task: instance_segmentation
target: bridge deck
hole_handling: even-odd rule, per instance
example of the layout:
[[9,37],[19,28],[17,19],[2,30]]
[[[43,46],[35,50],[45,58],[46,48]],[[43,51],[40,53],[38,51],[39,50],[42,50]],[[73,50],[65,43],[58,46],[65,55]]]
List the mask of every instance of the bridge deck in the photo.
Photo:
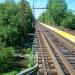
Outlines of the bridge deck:
[[66,32],[59,30],[51,26],[45,25],[47,24],[39,23],[42,25],[48,28],[62,36],[71,41],[74,43],[75,43],[75,36]]

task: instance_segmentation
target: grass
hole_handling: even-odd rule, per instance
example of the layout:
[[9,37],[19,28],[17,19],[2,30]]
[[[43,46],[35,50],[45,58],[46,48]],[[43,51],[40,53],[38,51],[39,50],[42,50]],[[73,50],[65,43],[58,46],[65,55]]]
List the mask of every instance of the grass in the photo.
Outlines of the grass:
[[12,71],[7,73],[1,74],[0,75],[15,75],[19,72],[15,71]]
[[[16,63],[17,66],[19,64],[19,66],[18,67],[16,67],[16,70],[14,68],[13,71],[10,71],[6,73],[0,74],[0,75],[16,75],[17,73],[20,72],[22,69],[28,69],[28,68],[31,68],[34,65],[35,62],[34,60],[34,55],[32,50],[32,48],[28,48],[23,51],[23,55],[28,55],[28,57],[26,59],[21,59],[19,60],[19,57],[18,60],[17,59],[15,61],[18,61],[18,63]],[[20,70],[17,69],[20,68]],[[21,66],[23,66],[23,68]],[[15,67],[15,66],[14,67]],[[20,67],[19,66],[20,66]]]
[[[12,56],[13,62],[12,63],[13,63],[13,67],[10,66],[11,69],[8,68],[9,70],[7,71],[0,72],[0,75],[15,75],[20,72],[22,69],[28,69],[28,68],[31,68],[34,65],[34,54],[32,49],[31,46],[28,47],[29,47],[22,50],[20,53],[16,53],[16,51],[14,51],[14,53],[12,53],[10,48],[6,48],[4,50],[2,50],[2,53],[0,52],[1,56],[2,56],[2,53],[3,53],[3,59],[4,59],[4,56],[5,56],[5,58],[6,58],[6,56],[11,56],[11,53],[14,55]],[[18,56],[19,54],[25,57],[20,57]],[[6,70],[3,66],[3,70],[5,69]],[[4,54],[8,53],[7,55]],[[12,49],[13,52],[13,49]],[[6,59],[7,60],[8,58]],[[5,51],[3,52],[3,51]],[[4,64],[2,63],[2,64]],[[29,41],[30,42],[30,41]],[[31,45],[31,44],[30,45]],[[4,60],[3,60],[4,61]]]

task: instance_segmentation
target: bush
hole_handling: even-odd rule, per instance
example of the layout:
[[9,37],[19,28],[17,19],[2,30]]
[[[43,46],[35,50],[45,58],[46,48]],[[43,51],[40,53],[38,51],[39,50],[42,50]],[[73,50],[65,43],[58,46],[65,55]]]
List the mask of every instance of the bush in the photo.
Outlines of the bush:
[[12,71],[7,73],[1,74],[0,75],[16,75],[18,73],[16,71]]
[[69,13],[65,14],[65,18],[63,20],[62,18],[61,25],[61,26],[71,29],[75,29],[75,15],[72,15],[74,14],[67,12]]
[[22,27],[21,22],[21,12],[20,14],[21,5],[19,1],[19,3],[13,2],[11,1],[13,0],[6,0],[4,3],[0,3],[0,35],[1,43],[4,42],[6,43],[4,44],[8,47],[14,46],[13,47],[15,48],[21,46],[22,46],[21,39],[21,37],[24,37],[24,35],[33,31],[33,29],[32,25],[33,21],[32,22],[33,16],[32,11],[28,2],[29,1],[25,1],[25,11],[23,12],[25,12],[24,16],[25,22],[24,20],[24,24]]
[[1,48],[0,51],[0,73],[2,73],[7,72],[11,70],[13,65],[13,58],[12,60],[13,54],[13,50],[10,46],[10,49],[9,47],[7,48]]

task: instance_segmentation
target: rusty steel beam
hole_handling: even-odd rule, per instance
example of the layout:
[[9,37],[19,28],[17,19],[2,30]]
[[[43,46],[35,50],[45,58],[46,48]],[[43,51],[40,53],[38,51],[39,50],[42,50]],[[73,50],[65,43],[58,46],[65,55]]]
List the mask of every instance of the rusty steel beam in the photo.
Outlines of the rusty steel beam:
[[21,0],[21,26],[24,26],[24,5],[25,1],[23,0]]
[[21,50],[23,47],[23,43],[24,39],[23,35],[24,36],[25,29],[24,22],[24,7],[25,1],[23,0],[21,0],[21,22],[20,29],[21,39],[21,43],[22,45]]

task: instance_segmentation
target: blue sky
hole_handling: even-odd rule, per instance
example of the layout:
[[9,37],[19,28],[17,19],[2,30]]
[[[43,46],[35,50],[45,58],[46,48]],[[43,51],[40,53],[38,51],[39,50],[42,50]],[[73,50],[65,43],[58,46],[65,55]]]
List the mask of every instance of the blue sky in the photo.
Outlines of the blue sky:
[[[34,0],[35,1],[34,4],[35,2],[35,7],[45,7],[47,3],[47,0]],[[65,0],[68,6],[68,9],[74,10],[75,12],[75,0]],[[39,10],[35,10],[34,13],[35,17],[38,18],[38,16],[42,13],[44,13],[42,12],[46,10],[42,10],[38,9]],[[26,1],[29,1],[30,5],[33,6],[33,0],[28,0]],[[0,2],[3,2],[5,0],[0,0]],[[17,2],[21,0],[15,0]]]
[[[46,7],[47,1],[48,0],[34,0],[35,1],[34,4],[35,2],[35,7]],[[75,0],[65,0],[68,6],[68,9],[70,9],[74,11],[75,11]],[[37,19],[38,17],[41,13],[44,13],[42,12],[46,10],[42,10],[38,9],[40,10],[36,10],[35,9],[34,14],[36,17]],[[30,2],[31,6],[33,6],[33,0],[27,0]]]

